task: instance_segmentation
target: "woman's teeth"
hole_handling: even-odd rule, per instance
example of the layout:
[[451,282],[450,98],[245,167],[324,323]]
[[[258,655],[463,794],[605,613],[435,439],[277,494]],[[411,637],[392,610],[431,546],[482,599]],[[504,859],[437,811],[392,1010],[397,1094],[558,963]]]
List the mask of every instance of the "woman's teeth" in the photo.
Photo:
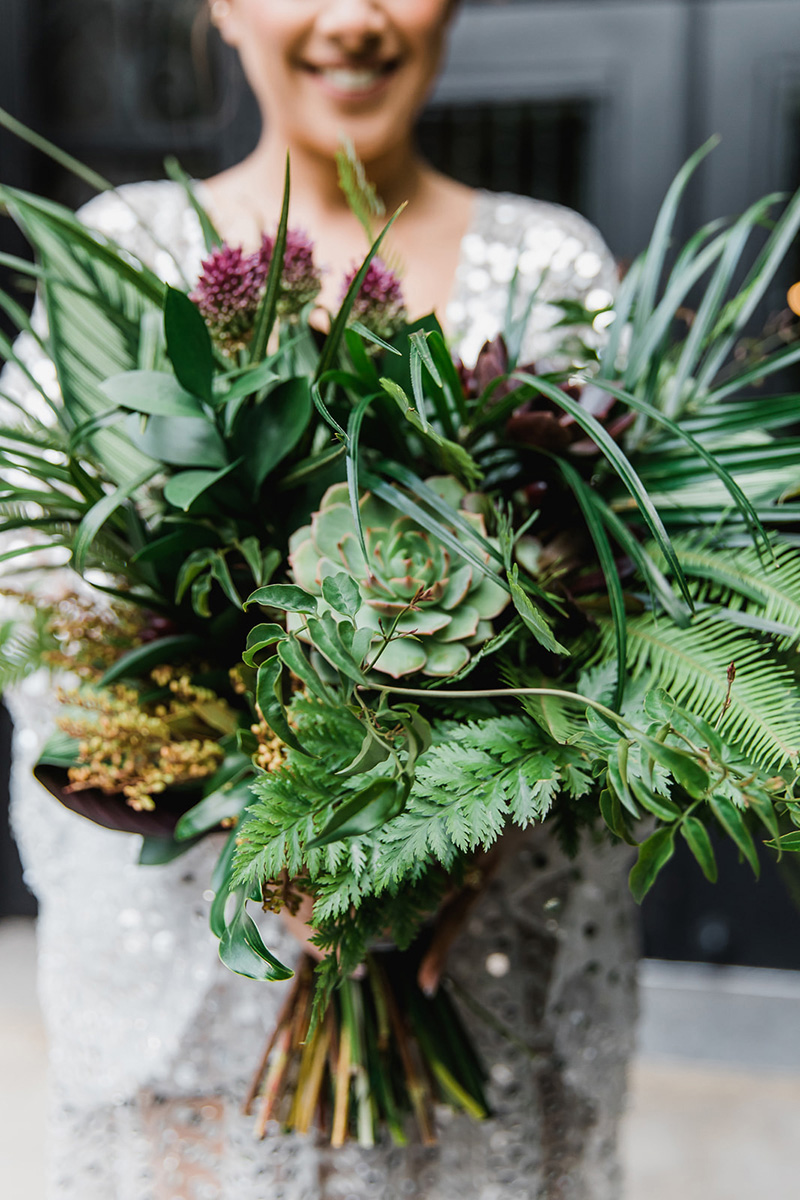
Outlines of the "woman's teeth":
[[319,71],[323,78],[338,90],[350,92],[366,91],[373,87],[385,74],[385,70],[381,68],[328,68]]

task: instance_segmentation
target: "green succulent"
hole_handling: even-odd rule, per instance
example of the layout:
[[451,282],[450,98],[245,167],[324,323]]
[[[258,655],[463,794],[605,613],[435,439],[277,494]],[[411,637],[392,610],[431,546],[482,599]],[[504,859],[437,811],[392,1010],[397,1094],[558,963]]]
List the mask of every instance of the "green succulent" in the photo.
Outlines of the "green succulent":
[[[405,516],[367,491],[359,502],[367,552],[365,560],[345,483],[329,487],[310,523],[295,532],[290,541],[290,561],[295,581],[309,593],[320,596],[320,608],[327,607],[321,596],[323,579],[346,572],[357,584],[362,602],[355,619],[357,626],[375,629],[369,665],[377,671],[397,678],[418,673],[443,678],[466,666],[473,651],[493,635],[492,621],[509,603],[508,591]],[[454,478],[437,476],[426,483],[485,538],[484,517],[465,508],[466,491]],[[455,527],[451,531],[460,540],[466,536]],[[384,646],[385,636],[391,631],[392,639]],[[477,544],[470,539],[470,549],[474,551]],[[299,629],[299,617],[291,622]]]

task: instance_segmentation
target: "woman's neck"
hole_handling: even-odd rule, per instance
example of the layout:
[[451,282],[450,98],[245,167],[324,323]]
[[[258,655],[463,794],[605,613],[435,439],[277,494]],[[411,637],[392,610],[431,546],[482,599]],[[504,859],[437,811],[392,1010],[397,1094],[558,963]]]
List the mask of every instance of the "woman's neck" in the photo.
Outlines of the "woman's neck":
[[[346,199],[339,184],[337,166],[334,160],[305,147],[296,145],[289,148],[291,170],[292,216],[294,223],[319,228],[322,224],[347,219],[352,220]],[[273,224],[281,205],[287,148],[280,134],[266,131],[252,154],[228,174],[235,176],[240,199],[264,227]],[[434,173],[419,157],[412,143],[408,141],[365,163],[366,176],[374,186],[388,213],[392,213],[404,202],[412,203],[424,193]]]
[[[460,255],[461,240],[472,220],[474,195],[469,188],[449,180],[423,162],[408,142],[365,164],[366,175],[374,184],[390,216],[406,201],[409,206],[392,230],[384,251],[394,263],[402,264],[403,289],[411,316],[415,318],[435,309],[443,319]],[[316,260],[323,268],[322,306],[334,312],[341,295],[341,279],[366,252],[365,237],[339,186],[336,163],[297,146],[291,149],[291,225],[308,233],[316,245]],[[275,135],[263,137],[254,151],[245,161],[207,182],[209,209],[221,234],[232,244],[255,248],[262,232],[274,230],[280,213],[286,158],[285,142]]]

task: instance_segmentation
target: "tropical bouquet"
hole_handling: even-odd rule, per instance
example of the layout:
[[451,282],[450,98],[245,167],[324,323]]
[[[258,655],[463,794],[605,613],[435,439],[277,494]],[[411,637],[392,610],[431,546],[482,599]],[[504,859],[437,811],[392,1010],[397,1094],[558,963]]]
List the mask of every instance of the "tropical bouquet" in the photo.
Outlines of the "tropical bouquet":
[[[379,256],[390,220],[345,284],[342,304],[321,333],[314,307],[320,281],[310,241],[288,227],[289,173],[279,228],[252,255],[223,244],[186,180],[208,247],[201,278],[178,290],[59,205],[2,185],[0,201],[34,247],[37,262],[2,261],[35,282],[48,320],[45,334],[8,294],[0,305],[55,367],[59,395],[48,392],[9,338],[0,347],[42,398],[41,419],[8,397],[0,435],[2,552],[28,616],[2,626],[3,685],[45,662],[73,677],[36,773],[63,802],[102,823],[142,834],[142,863],[165,863],[208,834],[222,835],[210,919],[230,970],[266,982],[292,976],[267,946],[248,906],[303,912],[310,905],[319,965],[303,959],[253,1085],[261,1132],[271,1118],[303,1132],[319,1121],[337,1146],[351,1135],[370,1145],[381,1127],[402,1144],[411,1112],[424,1142],[434,1139],[434,1102],[485,1116],[484,1073],[448,986],[438,987],[444,950],[502,855],[502,834],[544,822],[571,854],[582,837],[602,835],[632,846],[631,892],[640,901],[683,838],[708,879],[717,878],[713,835],[727,834],[758,873],[758,841],[778,852],[800,849],[800,657],[800,492],[797,394],[766,387],[800,360],[796,321],[753,340],[751,325],[800,227],[800,198],[766,197],[737,220],[709,224],[673,254],[675,212],[705,146],[672,184],[647,249],[629,270],[605,323],[606,343],[566,373],[520,364],[525,312],[468,369],[453,359],[436,318],[407,322],[399,279]],[[340,173],[354,211],[371,234],[380,204],[351,155],[342,153]],[[76,582],[54,599],[37,593],[36,580],[68,561]],[[561,321],[567,341],[598,316],[564,302]],[[745,276],[736,275],[754,237],[761,243]]]

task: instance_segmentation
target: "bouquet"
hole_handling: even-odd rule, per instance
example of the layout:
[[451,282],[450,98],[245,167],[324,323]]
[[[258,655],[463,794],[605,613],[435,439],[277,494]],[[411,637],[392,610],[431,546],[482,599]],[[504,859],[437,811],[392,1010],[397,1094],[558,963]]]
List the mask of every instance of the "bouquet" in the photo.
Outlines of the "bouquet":
[[[485,1116],[484,1073],[449,986],[438,987],[447,946],[500,859],[503,833],[545,822],[570,853],[591,830],[632,846],[631,892],[641,902],[682,837],[708,879],[717,879],[713,834],[729,835],[757,874],[759,841],[778,853],[799,850],[800,578],[797,396],[764,386],[800,360],[797,324],[786,320],[757,340],[750,325],[800,226],[800,194],[774,220],[771,196],[734,221],[704,227],[670,260],[674,214],[704,146],[671,186],[649,246],[621,283],[602,350],[562,374],[519,363],[525,313],[468,368],[453,360],[436,318],[407,322],[398,275],[379,256],[390,221],[344,285],[341,307],[321,333],[314,307],[320,281],[310,240],[288,227],[289,174],[280,224],[252,255],[224,244],[199,206],[208,251],[201,278],[177,290],[62,207],[3,185],[0,200],[36,250],[36,263],[3,261],[36,281],[49,326],[43,338],[8,295],[0,303],[56,366],[58,398],[36,383],[47,415],[16,411],[0,428],[0,521],[19,594],[32,616],[3,626],[1,674],[6,685],[43,662],[72,675],[37,775],[63,802],[102,823],[142,834],[142,863],[165,863],[211,832],[225,837],[214,875],[211,921],[226,966],[255,980],[285,980],[293,974],[265,945],[250,906],[311,912],[319,965],[304,958],[249,1095],[261,1133],[270,1118],[303,1132],[318,1122],[336,1146],[352,1135],[370,1145],[381,1129],[402,1144],[412,1114],[423,1142],[434,1140],[433,1103]],[[41,576],[43,550],[75,571],[75,585],[53,601],[18,583],[25,561]],[[371,231],[379,203],[350,155],[339,163],[351,207]],[[565,302],[560,316],[566,342],[597,316]],[[763,243],[741,284],[733,281],[753,236]],[[26,372],[12,342],[0,348]]]

